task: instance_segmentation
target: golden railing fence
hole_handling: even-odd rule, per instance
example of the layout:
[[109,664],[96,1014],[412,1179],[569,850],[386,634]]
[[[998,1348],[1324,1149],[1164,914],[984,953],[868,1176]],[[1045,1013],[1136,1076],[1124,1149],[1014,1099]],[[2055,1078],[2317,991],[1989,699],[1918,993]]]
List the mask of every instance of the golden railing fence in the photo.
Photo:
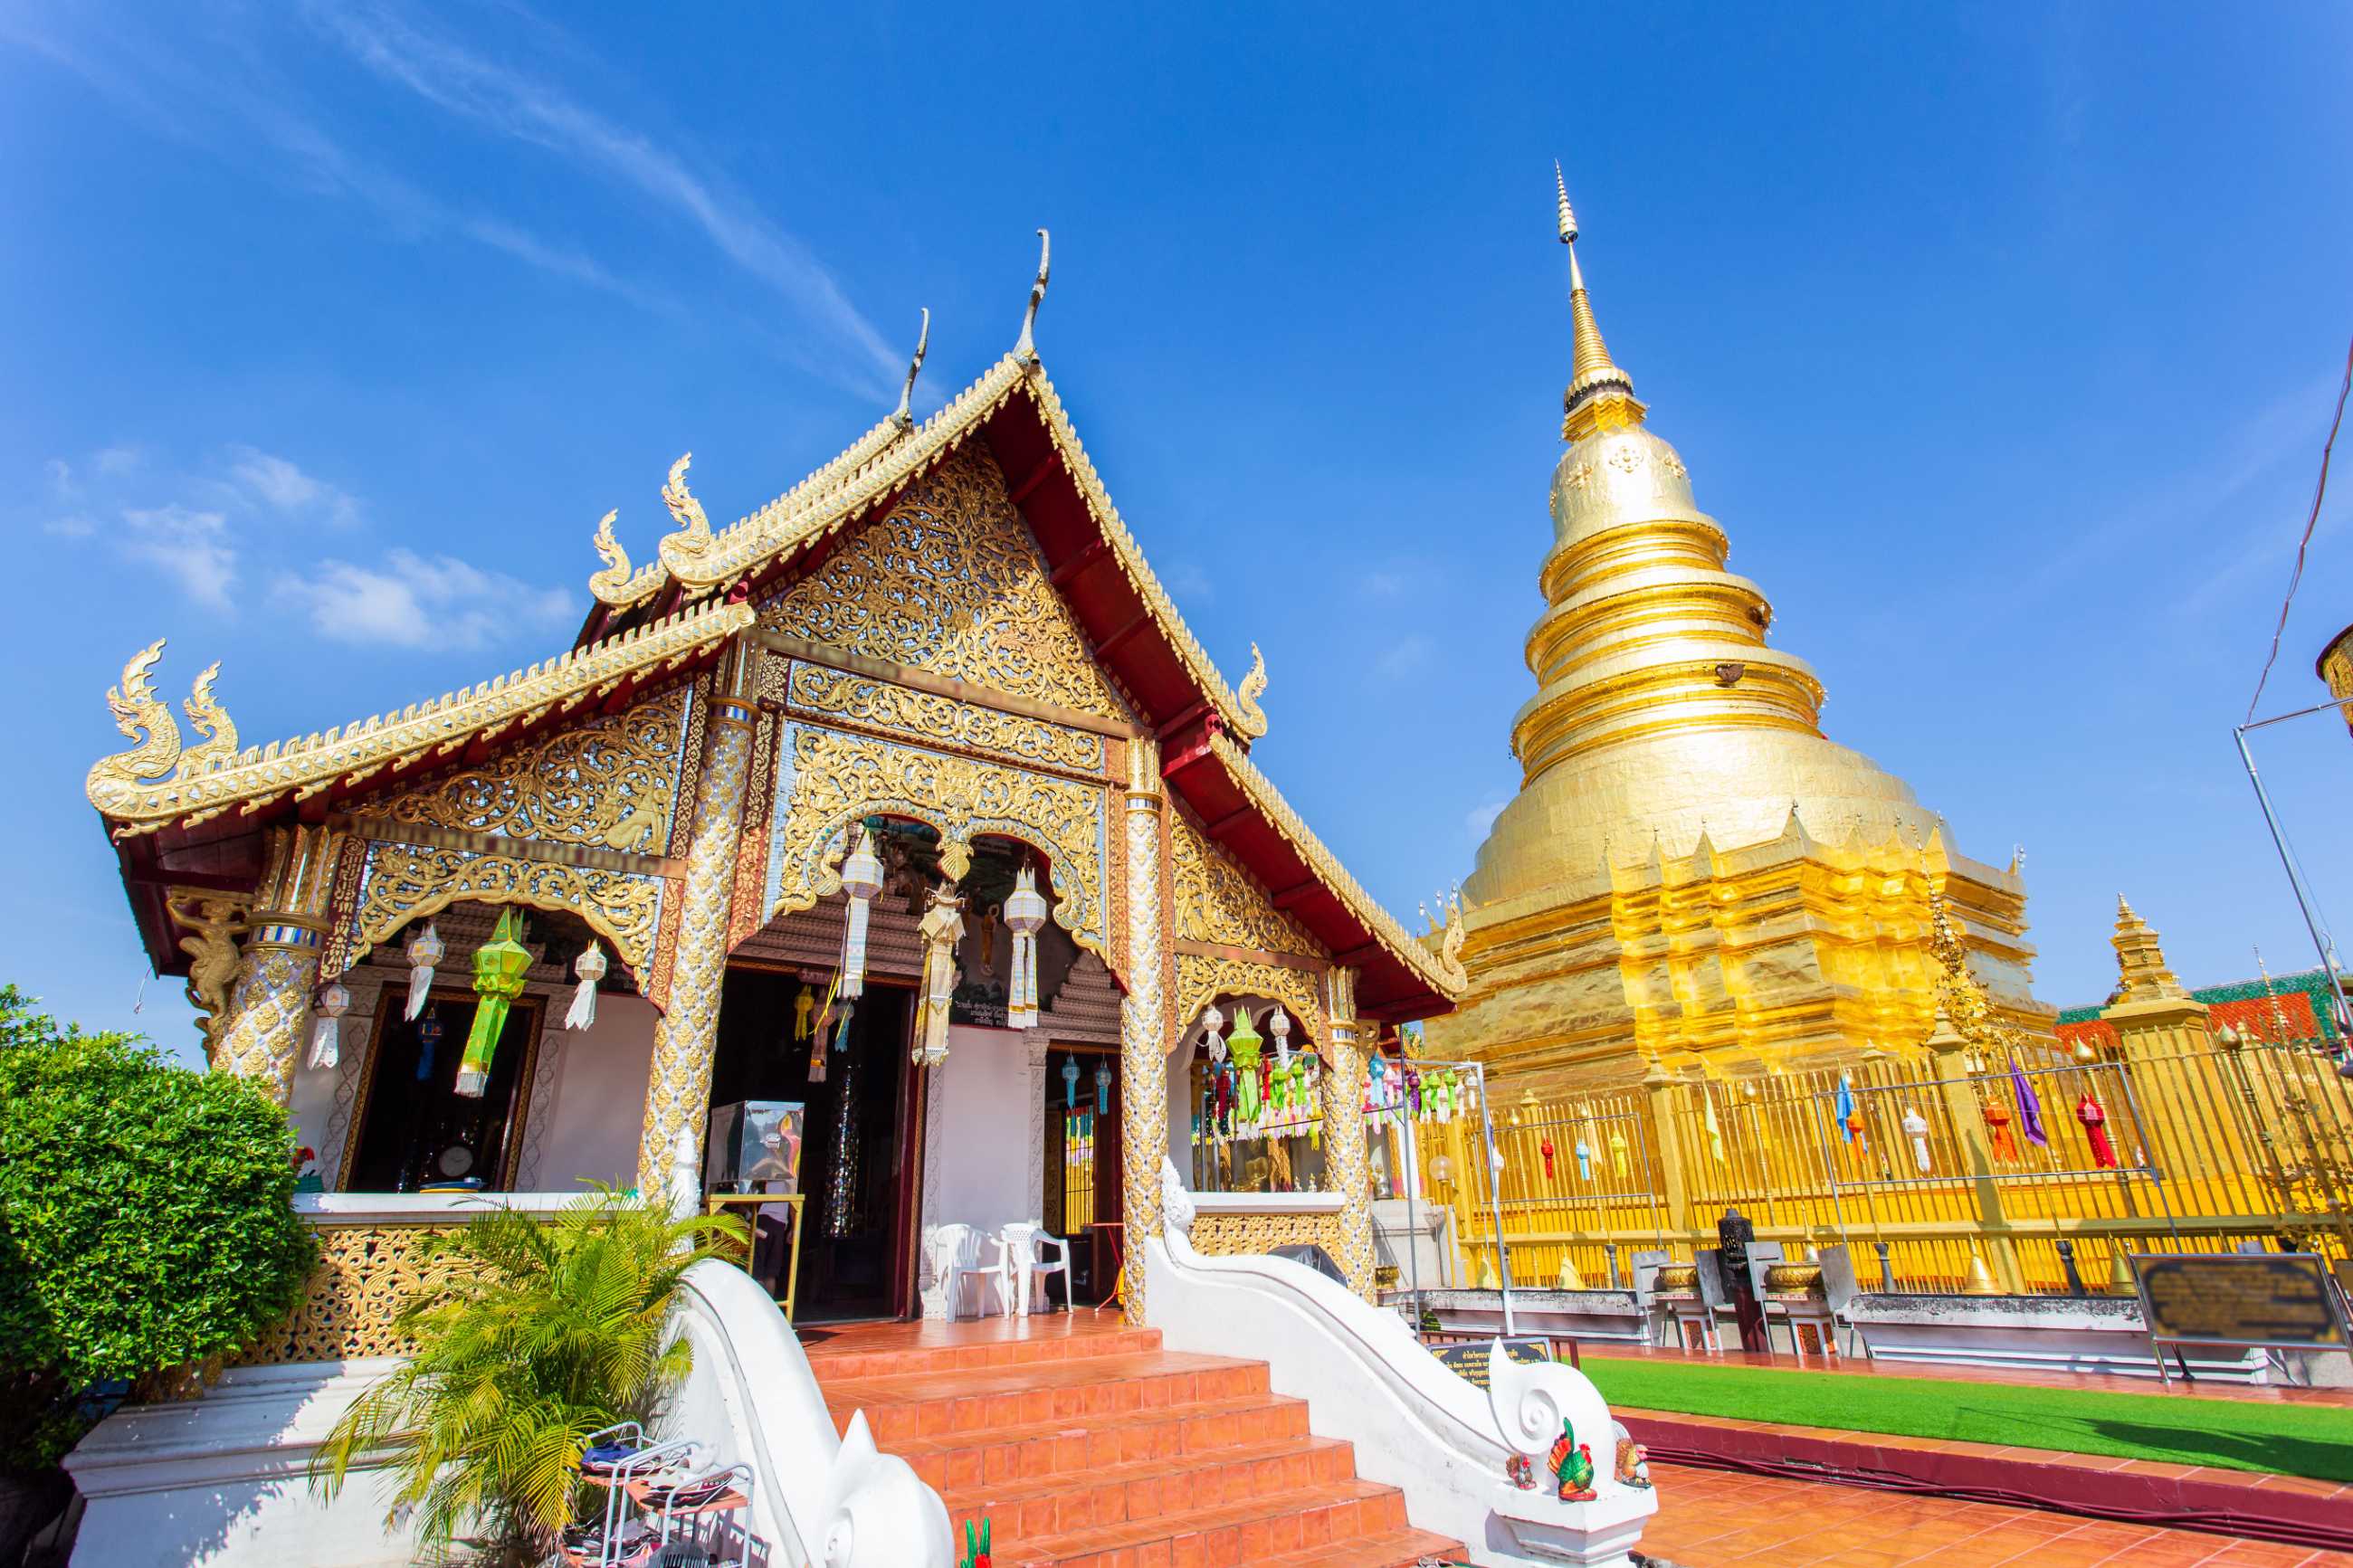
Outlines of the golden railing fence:
[[[1413,1130],[1424,1193],[1451,1207],[1466,1283],[1501,1273],[1493,1218],[1498,1210],[1513,1281],[1524,1289],[1578,1284],[1631,1283],[1631,1252],[1658,1248],[1687,1261],[1730,1207],[1789,1250],[1844,1242],[1865,1288],[1929,1293],[2101,1293],[2117,1286],[2126,1253],[2233,1250],[2245,1244],[2353,1258],[2353,1091],[2332,1042],[2245,1039],[2232,1048],[2194,1030],[2170,1037],[2189,1047],[2159,1052],[2126,1047],[2084,1062],[2047,1047],[1995,1062],[1975,1050],[1862,1060],[1848,1068],[1720,1079],[1653,1075],[1641,1085],[1544,1100],[1500,1083],[1492,1092],[1500,1172],[1477,1154],[1478,1118]],[[1389,1128],[1389,1170],[1407,1156],[1404,1135]]]

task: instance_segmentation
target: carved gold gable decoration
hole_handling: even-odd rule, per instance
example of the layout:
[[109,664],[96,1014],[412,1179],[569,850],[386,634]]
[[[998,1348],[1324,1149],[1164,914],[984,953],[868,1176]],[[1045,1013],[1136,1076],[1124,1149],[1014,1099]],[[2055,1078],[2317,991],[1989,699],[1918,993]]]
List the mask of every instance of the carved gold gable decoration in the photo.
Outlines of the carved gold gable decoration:
[[[1256,997],[1282,1002],[1310,1040],[1325,1048],[1332,1043],[1324,1014],[1321,976],[1304,970],[1232,958],[1179,952],[1176,955],[1177,986],[1176,1025],[1180,1047],[1195,1038],[1195,1026],[1204,1007],[1218,998]],[[1252,1015],[1263,1022],[1262,1013],[1254,1006]]]
[[659,877],[449,848],[377,842],[367,845],[353,913],[342,934],[342,952],[329,959],[339,966],[353,964],[412,921],[422,921],[460,900],[571,911],[604,938],[657,996],[652,966],[666,883]]
[[358,809],[402,824],[428,825],[489,835],[568,843],[657,857],[668,855],[682,773],[691,688],[682,687],[671,693],[558,731],[498,756],[480,769],[467,770],[377,798]]
[[1171,848],[1179,940],[1317,957],[1328,956],[1328,950],[1291,916],[1276,908],[1261,886],[1179,812],[1171,820]]
[[987,453],[969,447],[909,491],[889,515],[860,529],[814,574],[763,611],[764,629],[934,672],[987,689],[1119,721],[1130,717],[1088,651],[1049,576],[1037,545],[1008,497],[1000,471]]
[[840,888],[840,859],[847,847],[845,829],[869,816],[900,816],[925,823],[942,834],[942,864],[951,876],[960,876],[969,864],[971,840],[977,834],[999,834],[1030,844],[1050,857],[1054,919],[1081,944],[1113,963],[1105,916],[1109,790],[1045,774],[838,731],[789,723],[782,727],[769,858],[768,906],[771,917],[808,908]]

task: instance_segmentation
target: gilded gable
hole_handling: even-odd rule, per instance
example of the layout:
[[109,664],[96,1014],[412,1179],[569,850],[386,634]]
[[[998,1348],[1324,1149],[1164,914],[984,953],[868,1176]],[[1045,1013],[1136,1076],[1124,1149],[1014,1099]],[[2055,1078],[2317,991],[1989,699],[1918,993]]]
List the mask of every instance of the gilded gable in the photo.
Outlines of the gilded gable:
[[1113,720],[1129,720],[1128,710],[1094,662],[1050,577],[1036,542],[1008,498],[1001,472],[977,444],[966,447],[912,489],[886,517],[863,526],[811,574],[762,610],[764,630],[847,649],[999,691]]
[[1327,950],[1295,920],[1275,907],[1261,885],[1215,845],[1180,810],[1171,819],[1172,864],[1178,940],[1305,956],[1328,957]]
[[380,794],[354,810],[402,825],[424,825],[493,836],[566,843],[657,857],[670,854],[690,742],[688,716],[691,688],[681,686],[620,711],[566,726],[499,754],[479,768],[463,769]]

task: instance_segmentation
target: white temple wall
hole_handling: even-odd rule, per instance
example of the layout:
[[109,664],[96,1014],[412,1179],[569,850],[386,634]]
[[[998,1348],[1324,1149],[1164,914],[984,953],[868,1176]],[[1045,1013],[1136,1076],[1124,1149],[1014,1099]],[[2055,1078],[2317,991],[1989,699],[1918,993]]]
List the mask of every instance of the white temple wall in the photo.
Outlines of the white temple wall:
[[1009,1223],[1039,1220],[1039,1194],[1031,1189],[1029,1069],[1029,1037],[1023,1032],[955,1026],[948,1031],[949,1058],[934,1074],[934,1096],[928,1107],[926,1140],[937,1161],[926,1160],[923,1213],[925,1227],[959,1222],[990,1233]]
[[531,1190],[550,1192],[576,1192],[585,1180],[601,1180],[625,1186],[634,1185],[657,1010],[641,996],[617,994],[599,997],[596,1023],[586,1031],[551,1029],[547,1045],[560,1050],[550,1086],[532,1108],[534,1168],[518,1174]]

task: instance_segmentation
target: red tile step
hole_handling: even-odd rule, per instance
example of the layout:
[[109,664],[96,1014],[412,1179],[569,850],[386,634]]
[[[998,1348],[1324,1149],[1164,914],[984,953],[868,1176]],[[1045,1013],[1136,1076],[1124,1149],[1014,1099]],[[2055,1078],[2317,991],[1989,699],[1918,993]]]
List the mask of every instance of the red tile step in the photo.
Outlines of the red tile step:
[[1305,1404],[1270,1392],[1264,1363],[1161,1352],[1155,1331],[1109,1330],[1063,1334],[968,1326],[907,1328],[898,1343],[881,1332],[847,1340],[838,1350],[812,1347],[811,1363],[838,1427],[862,1408],[880,1447],[902,1457],[944,1496],[953,1520],[990,1519],[997,1563],[1016,1568],[1407,1568],[1427,1556],[1460,1555],[1455,1542],[1411,1528],[1396,1489],[1357,1479],[1349,1445],[1309,1435]]

